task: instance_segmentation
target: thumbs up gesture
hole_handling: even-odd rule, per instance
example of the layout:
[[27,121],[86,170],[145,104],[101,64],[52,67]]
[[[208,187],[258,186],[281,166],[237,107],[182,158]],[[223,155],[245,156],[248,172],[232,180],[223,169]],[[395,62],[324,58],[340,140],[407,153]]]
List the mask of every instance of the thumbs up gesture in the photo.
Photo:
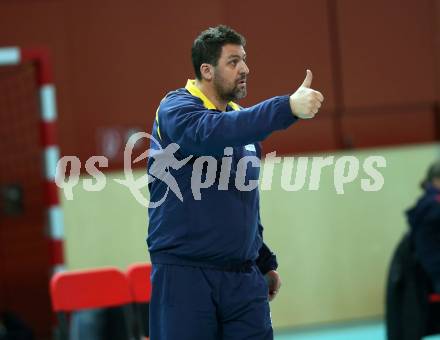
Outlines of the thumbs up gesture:
[[318,112],[324,99],[323,95],[318,91],[313,90],[311,87],[313,76],[311,71],[307,70],[306,78],[304,80],[301,86],[291,95],[289,100],[291,109],[293,114],[299,118],[304,119],[310,119],[314,117]]

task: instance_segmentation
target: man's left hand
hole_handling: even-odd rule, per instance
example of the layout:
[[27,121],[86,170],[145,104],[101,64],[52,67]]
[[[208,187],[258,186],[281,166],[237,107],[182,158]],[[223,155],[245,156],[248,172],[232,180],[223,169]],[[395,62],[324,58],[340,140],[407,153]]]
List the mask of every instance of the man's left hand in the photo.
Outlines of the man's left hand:
[[269,289],[269,301],[271,301],[275,298],[278,293],[281,286],[281,280],[279,275],[276,270],[272,270],[265,274],[265,279]]

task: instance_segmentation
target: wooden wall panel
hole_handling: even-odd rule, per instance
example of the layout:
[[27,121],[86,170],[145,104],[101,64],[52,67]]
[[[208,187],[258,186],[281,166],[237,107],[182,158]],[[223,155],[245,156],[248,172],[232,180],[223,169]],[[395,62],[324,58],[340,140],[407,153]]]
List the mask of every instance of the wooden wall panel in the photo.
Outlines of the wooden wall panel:
[[[325,0],[314,0],[309,2],[278,0],[272,3],[219,1],[210,2],[208,7],[201,1],[180,2],[170,1],[158,3],[135,1],[127,3],[111,0],[104,5],[100,2],[6,2],[2,4],[0,45],[47,45],[53,53],[59,106],[61,145],[64,154],[76,154],[82,158],[102,152],[99,130],[110,128],[150,130],[156,106],[166,92],[184,85],[186,78],[192,77],[189,50],[194,37],[203,29],[223,22],[229,24],[247,37],[250,69],[249,94],[242,104],[249,105],[273,95],[293,92],[303,79],[305,68],[311,68],[315,75],[313,86],[322,91],[326,98],[322,113],[330,115],[336,111],[335,95],[339,91],[343,92],[345,114],[360,108],[409,105],[435,101],[435,53],[433,1],[425,0],[416,3],[410,0],[382,2],[378,0],[366,3],[341,0],[337,2],[337,19],[341,60],[342,89],[335,88],[333,63],[334,53],[333,38],[329,32],[329,9]],[[317,151],[328,142],[318,140],[313,148]],[[323,131],[323,135],[338,134],[335,130]],[[290,152],[298,152],[292,139]],[[324,124],[332,129],[333,124]]]
[[433,111],[428,109],[422,110],[410,112],[385,112],[374,112],[370,114],[350,115],[343,116],[342,124],[344,137],[347,139],[347,144],[354,148],[363,147],[375,147],[379,145],[384,146],[415,143],[422,143],[432,141],[435,137],[435,124]]
[[327,151],[337,149],[337,142],[333,130],[334,121],[331,115],[326,115],[322,114],[317,119],[309,120],[300,120],[288,129],[272,134],[263,144],[263,150],[264,154],[275,151],[279,154],[291,154],[293,149],[295,153],[307,153],[319,151]]
[[[335,106],[331,59],[331,40],[329,35],[327,5],[326,0],[299,1],[277,0],[270,3],[247,0],[245,1],[227,1],[226,22],[244,35],[247,40],[247,49],[250,71],[248,97],[242,102],[249,105],[276,95],[293,93],[305,79],[305,72],[307,68],[311,69],[314,76],[312,87],[322,92],[326,98],[320,114],[328,116],[334,112]],[[292,153],[336,148],[334,137],[333,125],[328,118],[314,122],[305,122],[295,127],[293,131],[276,133],[264,143],[266,148],[277,150],[281,153]]]
[[78,148],[78,141],[74,123],[81,113],[71,111],[71,105],[76,99],[72,94],[70,74],[71,69],[70,42],[67,32],[67,23],[65,17],[65,1],[3,1],[0,5],[0,46],[18,46],[29,48],[41,46],[49,50],[54,70],[59,118],[58,123],[60,145],[63,153],[68,154],[74,154]]
[[403,105],[417,103],[433,102],[435,98],[435,76],[434,13],[432,0],[395,0],[383,1],[379,0],[365,1],[338,0],[338,18],[342,74],[344,104],[347,109],[362,107],[379,107],[383,105]]
[[[68,2],[68,10],[69,34],[71,38],[70,52],[72,57],[72,92],[74,112],[79,113],[76,123],[81,142],[79,151],[82,156],[86,157],[98,151],[97,129],[116,127],[137,128],[150,133],[156,109],[160,101],[167,92],[185,86],[187,79],[193,77],[190,53],[192,42],[199,32],[216,23],[222,21],[220,1],[207,2],[199,1],[181,2],[175,1],[129,1],[129,5],[118,0],[110,0],[103,7],[102,2],[84,2],[80,5],[76,2]],[[82,24],[77,24],[80,17]]]
[[312,86],[325,94],[326,100],[323,110],[330,112],[334,109],[334,90],[332,86],[332,72],[330,60],[330,50],[331,46],[329,37],[326,4],[326,0],[299,1],[277,0],[270,3],[246,0],[244,1],[227,1],[226,23],[240,32],[247,38],[248,63],[250,68],[249,95],[244,102],[250,104],[275,95],[293,93],[305,78],[305,72],[307,68],[312,69],[314,76]]

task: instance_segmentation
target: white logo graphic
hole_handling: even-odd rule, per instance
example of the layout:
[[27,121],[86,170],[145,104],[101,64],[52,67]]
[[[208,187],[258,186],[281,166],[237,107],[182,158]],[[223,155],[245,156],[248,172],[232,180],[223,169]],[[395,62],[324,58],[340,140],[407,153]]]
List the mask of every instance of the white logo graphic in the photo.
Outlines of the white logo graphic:
[[[359,178],[361,168],[367,177],[361,178],[360,188],[364,191],[380,191],[384,185],[384,178],[378,168],[386,168],[386,159],[382,156],[368,156],[362,164],[359,159],[353,156],[342,156],[337,159],[333,156],[319,157],[278,157],[274,151],[266,155],[262,168],[260,170],[260,159],[255,155],[247,155],[233,161],[233,147],[225,147],[223,158],[215,158],[211,156],[202,156],[195,158],[191,155],[181,159],[175,155],[181,147],[177,144],[172,143],[163,148],[159,142],[151,135],[145,132],[132,133],[124,149],[124,179],[114,179],[114,181],[127,187],[136,200],[143,206],[151,208],[159,207],[167,198],[170,190],[182,203],[184,198],[176,178],[187,180],[194,200],[202,200],[202,190],[228,190],[233,183],[238,191],[251,191],[257,189],[259,182],[261,191],[271,190],[275,164],[282,165],[280,183],[282,189],[286,191],[298,191],[304,189],[308,180],[308,190],[315,191],[319,189],[321,174],[328,167],[333,170],[333,182],[336,194],[345,194],[344,187]],[[73,188],[79,184],[80,178],[81,160],[75,156],[64,156],[57,163],[55,181],[58,187],[62,189],[67,200],[73,200]],[[93,178],[82,178],[82,185],[85,191],[101,191],[106,186],[106,176],[95,166],[108,167],[108,159],[103,156],[92,156],[86,162],[85,169]],[[160,198],[152,202],[147,198],[146,187],[154,181],[161,181],[163,194]],[[132,165],[144,161],[149,157],[153,159],[147,172],[139,178],[134,178]],[[137,157],[132,161],[133,150],[137,142],[146,137],[152,147]],[[192,160],[191,178],[181,177],[178,171]],[[248,144],[242,149],[253,152],[257,152],[254,144]],[[66,178],[66,173],[70,164],[70,175]],[[258,180],[258,174],[261,170],[261,175]],[[235,178],[230,179],[232,173]]]
[[[127,187],[138,202],[147,207],[152,208],[160,206],[165,200],[170,189],[182,201],[184,200],[176,180],[170,173],[170,168],[178,170],[188,162],[192,157],[191,155],[180,161],[175,158],[174,153],[180,148],[176,143],[169,144],[164,150],[158,141],[152,136],[145,132],[139,132],[132,135],[128,141],[124,153],[124,170],[125,180],[115,179],[113,180]],[[137,179],[134,179],[133,172],[131,166],[131,158],[134,146],[142,138],[147,138],[154,142],[158,149],[149,149],[136,158],[132,163],[137,163],[144,160],[148,157],[155,158],[149,172]],[[156,202],[151,202],[142,194],[141,190],[157,179],[166,184],[166,190],[161,199]]]

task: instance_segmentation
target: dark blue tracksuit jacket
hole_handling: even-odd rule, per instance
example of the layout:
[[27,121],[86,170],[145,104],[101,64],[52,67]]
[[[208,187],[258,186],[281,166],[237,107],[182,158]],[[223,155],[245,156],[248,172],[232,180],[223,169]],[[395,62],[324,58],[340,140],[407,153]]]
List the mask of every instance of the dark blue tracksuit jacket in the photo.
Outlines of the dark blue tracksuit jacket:
[[429,276],[437,293],[440,293],[440,191],[431,185],[429,185],[422,196],[417,202],[416,205],[407,211],[407,215],[416,254],[422,266]]
[[[260,222],[258,188],[250,191],[239,191],[235,185],[237,162],[244,156],[261,156],[261,149],[259,143],[271,133],[288,127],[297,120],[291,113],[288,96],[275,97],[248,108],[241,108],[231,101],[226,112],[218,111],[196,86],[193,81],[188,81],[187,86],[170,93],[162,100],[157,112],[152,134],[160,146],[152,140],[151,149],[158,150],[155,157],[150,157],[148,161],[149,170],[162,151],[172,143],[177,143],[180,148],[173,154],[179,161],[191,155],[195,156],[187,164],[176,170],[171,167],[166,170],[167,174],[174,177],[182,194],[183,202],[171,190],[162,204],[154,208],[149,208],[149,221],[148,244],[152,263],[191,265],[224,269],[232,268],[245,262],[256,262],[263,273],[276,268],[276,258],[262,242],[262,226]],[[201,190],[201,200],[194,199],[191,189],[191,178],[195,158],[201,156],[211,156],[216,158],[219,170],[225,147],[233,147],[231,174],[227,190],[218,190],[218,177],[212,186]],[[151,202],[158,202],[164,197],[168,185],[156,178],[149,186]],[[248,164],[245,173],[245,182],[259,179],[259,168]]]

